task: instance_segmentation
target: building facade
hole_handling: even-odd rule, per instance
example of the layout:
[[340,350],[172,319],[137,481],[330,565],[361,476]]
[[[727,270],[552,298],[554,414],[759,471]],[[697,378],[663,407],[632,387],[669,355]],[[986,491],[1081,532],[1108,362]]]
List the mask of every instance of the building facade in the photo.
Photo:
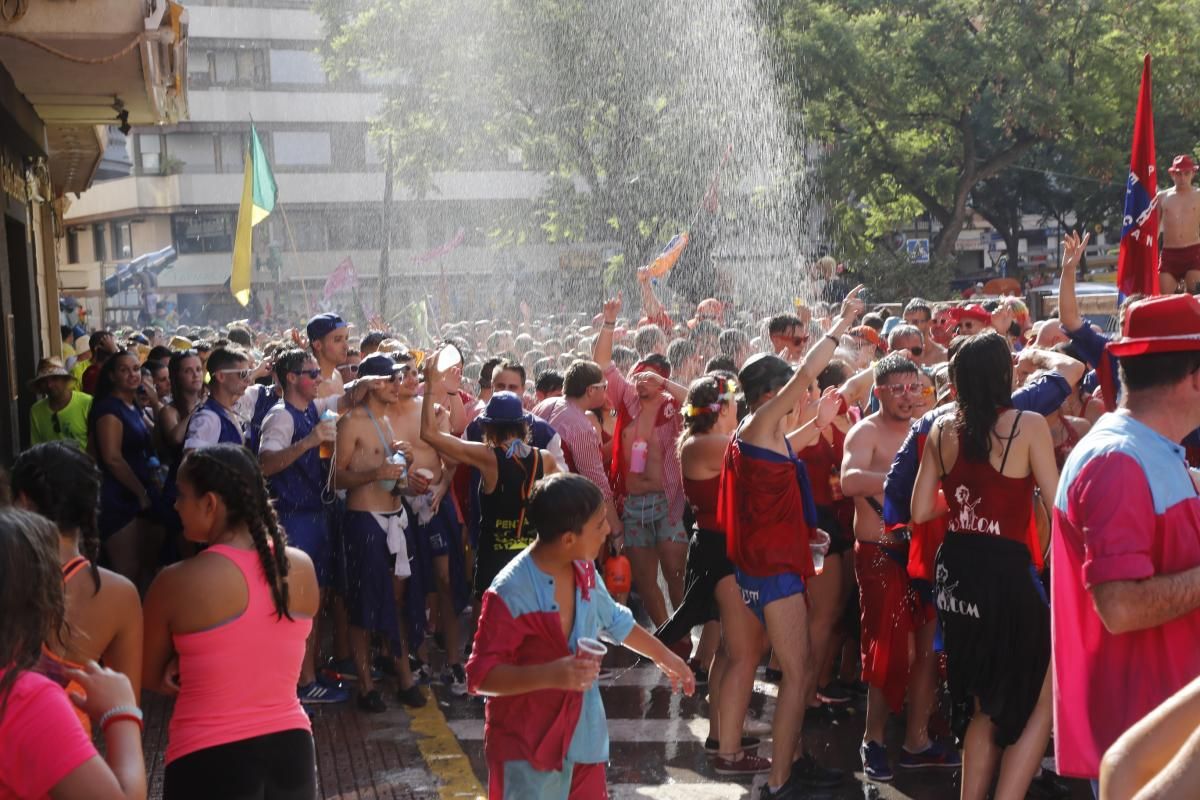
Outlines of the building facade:
[[[497,214],[532,205],[543,189],[545,178],[507,163],[482,163],[470,172],[437,174],[433,191],[420,200],[398,186],[388,219],[384,215],[385,167],[381,144],[370,135],[370,122],[381,106],[380,81],[368,75],[331,81],[316,52],[323,35],[318,17],[298,0],[262,0],[246,5],[197,0],[189,1],[190,36],[188,72],[191,119],[173,125],[135,129],[128,140],[132,175],[98,183],[73,203],[68,213],[64,288],[113,325],[137,322],[146,300],[136,291],[105,298],[102,285],[117,263],[173,245],[179,257],[157,276],[157,296],[175,304],[175,318],[195,325],[230,321],[256,311],[292,321],[330,304],[361,320],[379,313],[379,277],[384,231],[390,231],[388,317],[423,292],[453,297],[450,306],[475,308],[486,317],[488,304],[512,301],[529,274],[600,268],[601,248],[564,248],[533,242],[505,249],[489,246],[488,227]],[[254,229],[254,308],[248,312],[235,305],[227,288],[245,150],[252,119],[279,185],[276,212]],[[354,266],[359,290],[324,296],[325,279],[348,257]],[[466,276],[483,274],[508,289],[484,291]]]
[[0,18],[0,223],[0,374],[0,462],[7,462],[28,443],[28,412],[35,398],[27,387],[42,356],[62,352],[59,327],[60,257],[65,210],[72,194],[86,191],[100,169],[110,126],[154,125],[186,116],[186,10],[170,0],[97,0],[83,5],[55,0],[32,0],[8,7]]

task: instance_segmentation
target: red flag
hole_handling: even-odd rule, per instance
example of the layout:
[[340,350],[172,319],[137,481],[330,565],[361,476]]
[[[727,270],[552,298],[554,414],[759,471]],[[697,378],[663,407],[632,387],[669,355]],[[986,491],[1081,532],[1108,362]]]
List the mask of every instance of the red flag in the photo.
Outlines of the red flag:
[[425,264],[436,260],[456,250],[465,240],[465,229],[460,228],[453,238],[442,244],[412,258],[413,262],[419,264]]
[[1158,246],[1159,214],[1155,198],[1157,190],[1151,87],[1151,58],[1148,53],[1144,59],[1143,71],[1134,127],[1131,164],[1126,191],[1118,262],[1117,285],[1121,298],[1136,293],[1153,295],[1158,293]]
[[357,275],[351,259],[348,255],[342,261],[328,277],[324,286],[323,295],[324,301],[329,301],[338,292],[346,288],[357,288]]

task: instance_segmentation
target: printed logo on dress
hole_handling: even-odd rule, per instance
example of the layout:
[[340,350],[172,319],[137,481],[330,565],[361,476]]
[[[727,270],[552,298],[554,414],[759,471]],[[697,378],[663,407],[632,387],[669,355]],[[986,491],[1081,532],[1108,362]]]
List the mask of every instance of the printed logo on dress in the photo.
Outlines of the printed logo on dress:
[[964,532],[985,533],[997,536],[1001,535],[999,522],[977,515],[976,508],[982,499],[971,500],[970,490],[965,485],[960,485],[955,492],[955,498],[961,507],[956,521],[950,528]]
[[970,616],[980,620],[981,615],[977,604],[961,600],[953,595],[958,586],[958,581],[950,582],[948,572],[943,564],[936,567],[935,586],[937,607],[940,611]]

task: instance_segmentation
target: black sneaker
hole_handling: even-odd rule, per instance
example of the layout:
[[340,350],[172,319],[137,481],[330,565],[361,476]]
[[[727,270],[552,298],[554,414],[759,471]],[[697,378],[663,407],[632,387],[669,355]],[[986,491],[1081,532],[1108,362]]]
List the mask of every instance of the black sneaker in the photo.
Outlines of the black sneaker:
[[418,685],[415,683],[407,689],[398,689],[396,696],[397,701],[406,706],[412,708],[420,708],[425,706],[427,701],[425,696]]
[[[756,749],[760,743],[760,739],[750,736],[742,736],[740,743],[742,751]],[[720,749],[719,740],[715,738],[710,737],[705,740],[704,747],[705,751],[709,753],[718,753]]]
[[696,659],[692,659],[687,662],[694,675],[696,687],[708,685],[709,680],[708,671],[702,667]]
[[763,783],[759,797],[761,800],[799,800],[804,796],[795,779],[790,777],[777,791],[771,792],[768,784]]
[[372,690],[365,694],[359,694],[357,698],[357,706],[359,710],[369,713],[382,713],[388,709],[378,690]]
[[788,784],[794,783],[803,788],[834,788],[842,784],[845,778],[845,773],[837,769],[822,767],[808,753],[793,763]]

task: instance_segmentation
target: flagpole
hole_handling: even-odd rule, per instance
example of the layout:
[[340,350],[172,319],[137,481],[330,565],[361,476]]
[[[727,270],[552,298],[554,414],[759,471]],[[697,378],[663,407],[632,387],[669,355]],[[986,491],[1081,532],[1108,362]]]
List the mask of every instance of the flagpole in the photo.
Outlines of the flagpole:
[[[297,254],[297,250],[292,229],[285,210],[281,203],[279,208],[286,230],[293,255]],[[313,316],[313,307],[308,293],[305,279],[302,275],[300,280],[308,314],[309,317]]]

